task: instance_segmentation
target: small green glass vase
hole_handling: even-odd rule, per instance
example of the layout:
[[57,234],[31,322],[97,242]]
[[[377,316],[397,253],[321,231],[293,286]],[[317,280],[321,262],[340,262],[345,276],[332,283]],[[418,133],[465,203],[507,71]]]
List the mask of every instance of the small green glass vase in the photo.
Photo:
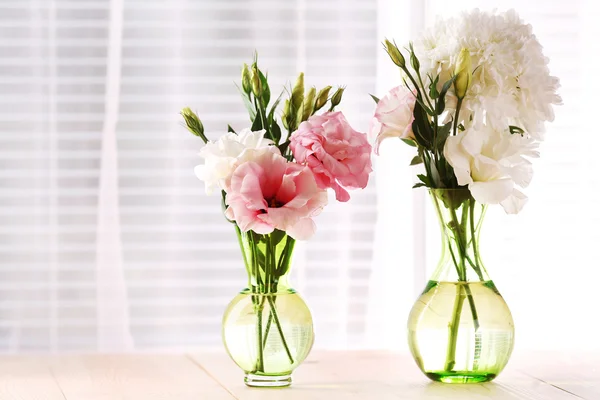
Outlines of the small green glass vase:
[[231,358],[245,373],[245,384],[254,387],[282,387],[291,385],[291,372],[302,363],[311,350],[314,340],[313,322],[310,310],[300,296],[290,287],[288,278],[295,241],[283,232],[277,230],[270,234],[263,235],[252,232],[242,233],[236,225],[238,236],[248,276],[248,287],[243,290],[230,302],[223,317],[222,334],[224,344]]
[[442,230],[442,254],[436,270],[410,312],[408,323],[408,337],[410,350],[417,364],[424,374],[432,380],[447,383],[473,383],[491,381],[504,369],[511,355],[514,342],[514,325],[510,310],[489,276],[481,260],[479,249],[479,238],[486,207],[476,202],[467,189],[431,189],[430,193]]

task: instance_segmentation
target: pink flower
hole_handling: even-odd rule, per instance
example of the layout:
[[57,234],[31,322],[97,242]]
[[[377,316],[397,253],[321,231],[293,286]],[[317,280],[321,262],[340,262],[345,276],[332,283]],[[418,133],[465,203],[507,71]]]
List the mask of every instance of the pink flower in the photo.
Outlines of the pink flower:
[[329,112],[322,115],[314,115],[300,125],[297,131],[292,134],[290,140],[290,147],[297,162],[308,165],[314,174],[319,188],[333,188],[336,194],[336,200],[343,202],[349,201],[350,197],[345,188],[365,188],[368,182],[369,174],[372,170],[370,157],[371,149],[365,134],[355,131],[348,123],[341,112]]
[[277,229],[284,231],[292,237],[301,240],[306,239],[313,235],[316,229],[312,217],[318,214],[327,203],[327,195],[325,191],[318,188],[314,176],[309,168],[288,161],[280,155],[270,151],[254,150],[247,150],[247,156],[249,160],[237,166],[232,176],[225,200],[228,207],[225,214],[229,219],[235,221],[243,233],[251,230],[260,234],[268,234]]
[[413,112],[416,99],[416,93],[412,92],[404,86],[398,86],[392,90],[382,98],[378,102],[371,124],[369,131],[369,137],[375,141],[375,152],[378,154],[380,144],[385,139],[391,137],[405,138],[414,140],[414,135],[412,129],[412,123],[414,119]]

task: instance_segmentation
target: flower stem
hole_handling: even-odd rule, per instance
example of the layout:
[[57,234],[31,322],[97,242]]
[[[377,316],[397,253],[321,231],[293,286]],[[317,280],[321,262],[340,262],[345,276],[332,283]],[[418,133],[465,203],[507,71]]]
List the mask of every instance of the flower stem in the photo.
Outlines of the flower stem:
[[456,136],[457,134],[458,122],[459,114],[462,104],[463,99],[462,98],[458,98],[457,102],[457,106],[456,108],[454,121],[453,128],[453,135]]
[[[449,336],[446,360],[446,371],[451,371],[454,367],[456,363],[455,359],[459,324],[465,297],[467,298],[472,316],[475,332],[477,333],[480,325],[474,299],[467,277],[465,259],[471,265],[481,280],[484,280],[478,264],[479,260],[476,248],[474,222],[474,203],[469,199],[468,209],[466,204],[463,205],[462,217],[460,223],[455,210],[451,206],[450,211],[452,220],[451,225],[454,237],[450,239],[455,241],[457,245],[459,254],[457,259],[452,248],[452,244],[449,244],[450,252],[458,274],[458,278],[456,294],[452,318],[449,328]],[[471,233],[471,243],[474,249],[475,264],[468,256],[466,234],[467,236],[467,221],[470,221]],[[476,358],[480,357],[476,354]]]
[[275,307],[274,299],[270,297],[268,299],[269,303],[270,302],[273,318],[274,320],[279,333],[282,340],[283,345],[287,354],[291,364],[293,364],[294,360],[289,349],[279,320]]
[[262,345],[263,351],[266,346],[266,344],[270,330],[273,318],[273,313],[271,309],[267,322],[267,325],[265,329],[265,332]]
[[263,296],[257,311],[257,335],[258,353],[257,372],[264,372],[264,356],[262,342],[263,344],[262,333],[262,317],[264,302],[265,297]]
[[446,362],[445,371],[451,371],[454,369],[456,362],[456,350],[458,331],[460,320],[460,314],[462,313],[462,309],[464,301],[464,297],[462,293],[462,285],[459,281],[456,286],[456,293],[454,306],[453,311],[453,317],[451,322],[449,326],[449,343],[446,358]]

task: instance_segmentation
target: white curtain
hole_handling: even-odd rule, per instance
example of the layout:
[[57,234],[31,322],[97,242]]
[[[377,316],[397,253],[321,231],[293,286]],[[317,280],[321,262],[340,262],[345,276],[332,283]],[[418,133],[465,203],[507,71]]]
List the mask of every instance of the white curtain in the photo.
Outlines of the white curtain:
[[[377,1],[317,1],[111,0],[23,0],[0,0],[0,85],[2,101],[0,126],[0,351],[124,351],[138,349],[211,347],[220,345],[220,320],[225,306],[247,282],[234,232],[222,217],[219,197],[208,197],[193,173],[202,143],[181,127],[180,108],[190,105],[202,118],[210,138],[216,139],[230,124],[238,130],[250,125],[235,85],[243,62],[249,63],[257,49],[261,68],[268,70],[274,98],[301,71],[306,71],[306,86],[347,85],[343,108],[353,126],[365,132],[374,103],[367,95],[376,91]],[[364,347],[377,199],[373,184],[346,204],[331,204],[318,220],[319,232],[312,241],[298,245],[292,281],[313,309],[320,347]]]
[[[193,173],[201,143],[180,126],[179,109],[188,105],[199,113],[212,140],[230,124],[238,130],[250,124],[233,83],[239,79],[240,64],[251,61],[255,48],[275,93],[303,70],[309,86],[347,85],[343,109],[353,126],[366,132],[374,106],[367,93],[382,95],[400,80],[379,42],[386,36],[405,44],[438,14],[446,15],[477,6],[485,9],[514,7],[533,26],[551,60],[551,71],[562,79],[564,104],[549,128],[525,211],[514,218],[493,210],[484,226],[484,261],[514,313],[520,347],[598,347],[596,325],[587,305],[599,302],[593,286],[599,275],[594,248],[600,216],[595,198],[600,181],[595,170],[595,150],[600,143],[594,127],[595,95],[600,87],[594,78],[599,59],[597,8],[592,0],[528,2],[507,1],[277,0],[0,0],[0,351],[123,351],[139,349],[183,349],[220,346],[220,318],[227,303],[246,282],[234,233],[222,216],[218,197],[208,197]],[[346,204],[331,204],[317,220],[318,236],[297,247],[292,282],[312,308],[317,332],[317,348],[405,348],[405,322],[410,308],[437,260],[438,229],[431,217],[425,192],[410,190],[416,172],[407,167],[412,152],[407,147],[390,141],[383,146],[371,184]],[[563,340],[575,331],[578,340]]]

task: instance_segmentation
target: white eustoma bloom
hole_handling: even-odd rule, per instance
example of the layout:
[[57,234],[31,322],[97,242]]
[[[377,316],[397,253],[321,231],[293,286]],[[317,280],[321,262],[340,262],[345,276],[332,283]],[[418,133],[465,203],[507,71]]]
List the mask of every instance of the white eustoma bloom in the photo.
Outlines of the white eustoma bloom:
[[274,144],[273,141],[264,138],[266,130],[254,131],[248,129],[244,129],[237,134],[229,132],[221,137],[215,142],[208,142],[201,150],[199,154],[205,159],[205,164],[196,166],[194,170],[197,177],[205,183],[206,194],[211,194],[215,189],[224,190],[227,181],[231,176],[237,164],[238,160],[244,153],[247,149],[256,149],[265,148]]
[[448,137],[444,149],[444,156],[453,168],[459,185],[467,185],[474,199],[483,204],[501,204],[507,213],[512,214],[518,213],[527,201],[527,197],[514,186],[526,188],[532,179],[533,172],[531,164],[525,157],[537,157],[537,144],[533,139],[516,134],[512,135],[507,132],[499,131],[485,125],[479,128],[472,127],[457,135]]
[[[524,23],[513,9],[505,13],[476,11],[462,14],[458,17],[438,21],[414,45],[416,54],[421,63],[421,74],[435,76],[439,73],[439,86],[450,79],[461,50],[466,49],[470,54],[474,70],[471,85],[462,104],[460,118],[464,126],[486,124],[501,130],[511,124],[520,127],[539,141],[543,138],[544,122],[554,120],[552,105],[561,104],[561,97],[556,93],[559,86],[559,79],[549,74],[548,59],[542,54],[542,47],[533,32],[531,25]],[[452,106],[448,103],[446,109],[453,115]],[[449,93],[454,92],[452,86]]]

